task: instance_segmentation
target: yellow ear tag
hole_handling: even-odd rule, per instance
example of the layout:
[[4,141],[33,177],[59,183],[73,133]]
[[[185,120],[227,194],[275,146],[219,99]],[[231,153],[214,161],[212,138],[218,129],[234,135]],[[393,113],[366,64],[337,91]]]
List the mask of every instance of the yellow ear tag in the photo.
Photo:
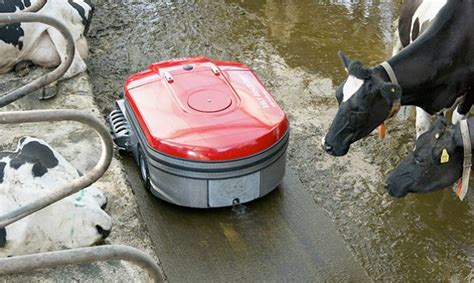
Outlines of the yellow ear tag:
[[442,151],[440,163],[443,164],[448,163],[449,161],[449,155],[447,150],[445,149],[442,150]]

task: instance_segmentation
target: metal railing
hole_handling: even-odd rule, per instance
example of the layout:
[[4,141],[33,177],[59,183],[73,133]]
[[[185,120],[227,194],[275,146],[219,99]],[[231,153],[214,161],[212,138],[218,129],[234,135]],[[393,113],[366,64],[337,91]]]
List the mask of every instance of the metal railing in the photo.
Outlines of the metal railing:
[[158,266],[153,259],[147,254],[137,249],[131,247],[118,245],[111,245],[109,246],[104,246],[49,252],[38,254],[12,257],[0,259],[0,275],[28,272],[36,269],[51,268],[70,265],[89,263],[102,261],[123,260],[131,262],[145,269],[153,282],[163,282],[160,270]]
[[[68,184],[55,189],[52,193],[0,216],[0,228],[4,228],[8,225],[24,218],[91,185],[103,175],[111,163],[113,154],[113,143],[108,129],[94,116],[75,110],[34,110],[24,111],[0,112],[0,124],[34,123],[43,122],[76,121],[94,129],[100,138],[102,151],[97,164],[83,176],[77,178]],[[91,263],[100,261],[119,260],[130,261],[146,270],[154,282],[160,282],[164,281],[158,266],[152,257],[137,249],[126,246],[108,245],[110,246],[102,246],[41,253],[7,258],[0,258],[0,275],[29,272],[36,269],[49,268],[75,264]],[[0,108],[5,106],[63,77],[71,65],[74,58],[75,44],[72,36],[68,30],[63,24],[56,20],[45,16],[33,14],[44,6],[47,0],[39,0],[23,12],[16,13],[0,14],[0,26],[7,24],[23,22],[40,22],[55,27],[65,38],[67,42],[67,56],[56,69],[51,72],[36,79],[24,86],[0,96]]]

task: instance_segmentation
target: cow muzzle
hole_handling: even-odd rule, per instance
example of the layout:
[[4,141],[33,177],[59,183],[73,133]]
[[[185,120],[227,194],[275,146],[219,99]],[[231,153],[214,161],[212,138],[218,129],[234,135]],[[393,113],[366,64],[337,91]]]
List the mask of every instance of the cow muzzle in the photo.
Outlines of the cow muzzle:
[[399,198],[404,197],[410,192],[410,188],[412,188],[414,184],[414,180],[410,178],[406,173],[402,176],[397,176],[392,173],[387,179],[385,184],[385,188],[389,194],[393,197],[395,197]]
[[101,237],[101,239],[105,239],[110,235],[111,231],[111,229],[105,229],[101,226],[100,225],[96,225],[97,232],[98,232]]
[[339,157],[347,154],[350,148],[350,143],[346,145],[346,143],[334,143],[334,144],[327,141],[326,138],[322,138],[322,147],[325,152],[333,156]]

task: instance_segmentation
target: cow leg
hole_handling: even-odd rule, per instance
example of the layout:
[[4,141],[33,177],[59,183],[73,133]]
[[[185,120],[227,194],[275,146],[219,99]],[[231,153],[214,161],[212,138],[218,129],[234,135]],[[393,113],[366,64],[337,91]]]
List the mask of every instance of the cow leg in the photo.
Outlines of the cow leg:
[[456,108],[453,112],[452,119],[452,124],[456,124],[460,121],[467,118],[469,112],[473,103],[474,103],[474,95],[468,93],[468,94],[465,95],[464,99]]
[[[46,68],[52,68],[56,67],[60,64],[61,60],[59,55],[51,39],[46,31],[41,34],[41,35],[34,49],[30,55],[26,58],[34,64]],[[56,82],[53,83],[39,90],[38,99],[43,100],[49,99],[57,95],[58,90]]]
[[454,112],[453,110],[452,119],[452,124],[456,124],[460,121],[465,119],[466,117],[466,116],[460,113],[459,112],[459,105],[455,110]]
[[30,71],[30,68],[33,64],[34,63],[30,60],[25,60],[20,62],[15,65],[14,70],[17,75],[21,77],[24,77],[28,75]]
[[422,108],[416,107],[416,138],[418,139],[419,136],[428,131],[431,125],[431,115],[423,110]]
[[[86,71],[87,67],[85,63],[81,57],[80,53],[84,53],[81,47],[81,52],[76,48],[75,56],[72,63],[70,67],[64,76],[64,80],[65,79],[71,78],[85,71]],[[62,62],[66,59],[66,42],[62,35],[56,29],[48,28],[48,33],[55,47],[58,52]]]
[[83,34],[76,42],[76,47],[79,54],[82,59],[86,59],[87,58],[89,54],[89,50],[87,40]]
[[39,100],[46,100],[50,99],[54,97],[58,94],[58,87],[57,82],[54,82],[44,87],[40,90],[39,96]]
[[27,57],[27,59],[32,61],[36,65],[40,66],[44,68],[52,68],[56,67],[61,63],[61,59],[51,39],[46,31],[41,34],[38,40],[38,42],[35,47],[30,53]]

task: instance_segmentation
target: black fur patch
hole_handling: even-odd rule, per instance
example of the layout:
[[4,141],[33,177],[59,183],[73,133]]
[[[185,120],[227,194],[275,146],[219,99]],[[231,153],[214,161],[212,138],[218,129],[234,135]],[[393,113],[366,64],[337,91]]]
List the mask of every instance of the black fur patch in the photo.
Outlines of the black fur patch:
[[0,228],[0,248],[4,248],[6,245],[6,229],[4,228]]
[[400,12],[399,25],[399,34],[402,45],[404,48],[410,44],[411,30],[413,17],[418,7],[422,4],[423,0],[412,0],[410,1],[404,1],[401,8]]
[[[8,44],[11,44],[21,50],[23,47],[23,42],[19,39],[25,35],[20,23],[16,23],[18,24],[13,24],[0,27],[0,40]],[[13,13],[19,10],[23,10],[31,5],[30,0],[9,0],[5,1],[0,1],[0,13]]]
[[54,155],[50,148],[36,141],[32,141],[24,145],[21,151],[10,155],[11,160],[10,163],[10,167],[16,169],[27,163],[33,164],[32,173],[34,177],[40,177],[47,173],[48,169],[56,167],[58,164],[58,160]]
[[82,19],[82,22],[85,28],[84,33],[88,33],[87,32],[89,29],[94,10],[94,6],[90,0],[84,0],[84,3],[88,5],[91,9],[89,13],[88,17],[86,17],[86,12],[84,8],[80,5],[74,2],[74,0],[68,0],[68,2],[73,8],[77,10]]
[[466,95],[464,100],[458,107],[458,113],[464,115],[468,114],[471,108],[474,103],[474,96],[472,95]]
[[3,182],[4,174],[4,169],[6,165],[6,163],[4,162],[0,162],[0,184],[4,183]]
[[419,18],[417,18],[414,23],[413,25],[412,36],[411,34],[412,38],[412,41],[414,41],[418,38],[420,31],[420,25]]
[[30,0],[4,0],[2,1],[0,0],[0,13],[12,13],[17,11],[17,9],[22,10],[32,5]]
[[372,73],[371,70],[367,69],[365,69],[361,63],[362,62],[356,61],[352,61],[354,62],[351,62],[348,69],[349,73],[350,74],[356,77],[356,78],[365,80],[370,78]]

